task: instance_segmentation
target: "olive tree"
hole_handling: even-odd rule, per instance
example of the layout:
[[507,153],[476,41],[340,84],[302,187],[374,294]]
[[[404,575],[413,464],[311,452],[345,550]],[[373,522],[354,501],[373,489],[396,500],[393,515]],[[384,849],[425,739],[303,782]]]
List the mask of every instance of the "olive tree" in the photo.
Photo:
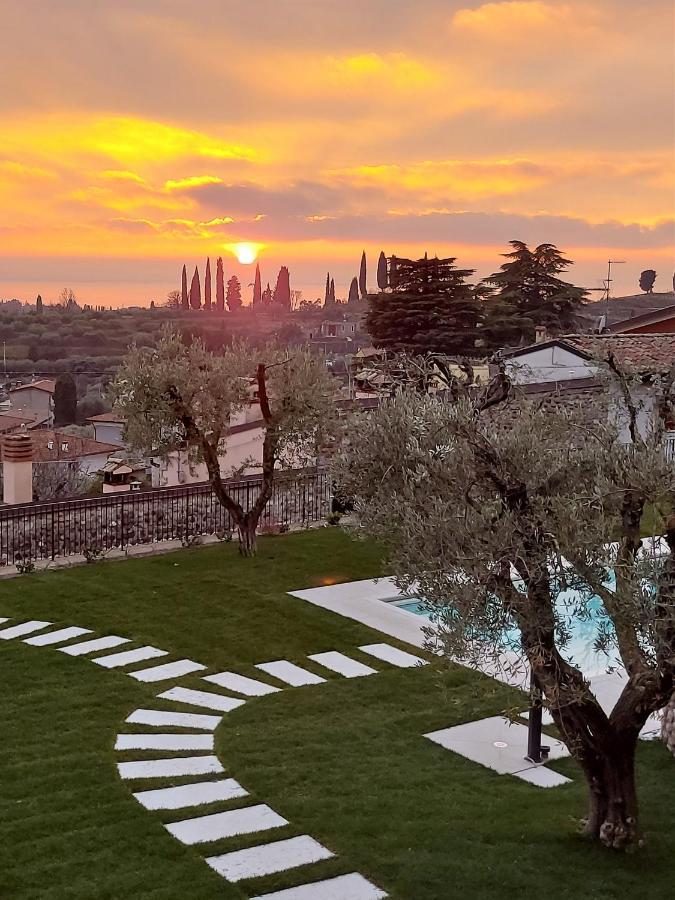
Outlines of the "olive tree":
[[[117,374],[111,390],[114,407],[126,420],[126,440],[132,449],[161,456],[180,449],[187,450],[191,459],[205,463],[210,484],[220,504],[228,511],[238,531],[242,555],[255,555],[257,526],[272,493],[275,474],[279,469],[312,464],[333,420],[334,381],[318,358],[299,350],[291,355],[269,345],[258,351],[241,342],[216,355],[206,349],[200,340],[186,345],[175,332],[165,331],[155,349],[132,348]],[[259,403],[264,437],[262,451],[260,488],[248,510],[230,492],[223,468],[226,461],[226,438],[233,417],[253,403]]]
[[[403,387],[353,431],[336,473],[354,500],[359,532],[378,537],[388,548],[392,571],[402,588],[411,588],[424,597],[432,612],[429,642],[453,659],[486,671],[509,663],[535,676],[559,733],[584,773],[590,796],[585,832],[608,846],[619,849],[639,842],[634,762],[638,736],[649,715],[667,705],[675,686],[675,518],[669,516],[675,495],[675,472],[661,448],[664,413],[671,402],[672,376],[652,387],[659,395],[652,424],[640,433],[632,380],[614,366],[614,391],[622,415],[608,415],[609,405],[590,418],[579,409],[546,408],[504,391],[504,375],[481,396],[433,396]],[[624,689],[610,715],[603,711],[570,648],[570,619],[583,618],[609,668],[621,666],[627,675]],[[658,554],[655,543],[641,545],[640,524],[648,504],[665,513],[666,533]],[[600,598],[601,616],[587,603],[592,597]],[[628,444],[620,426],[628,424]]]

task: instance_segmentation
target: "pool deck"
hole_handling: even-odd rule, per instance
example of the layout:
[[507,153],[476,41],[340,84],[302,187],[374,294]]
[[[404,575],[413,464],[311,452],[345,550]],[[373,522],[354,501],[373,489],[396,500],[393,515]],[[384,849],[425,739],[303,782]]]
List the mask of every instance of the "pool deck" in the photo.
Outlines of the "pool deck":
[[[398,606],[393,601],[405,598],[391,577],[345,583],[304,590],[288,592],[293,596],[366,625],[398,640],[433,652],[433,626],[428,619]],[[498,716],[445,729],[425,735],[430,741],[464,756],[501,774],[509,774],[542,789],[567,784],[570,780],[542,764],[526,763],[527,727]],[[478,668],[482,673],[527,692],[529,681],[529,668],[516,653],[504,652],[498,660],[487,660]],[[610,713],[623,689],[626,675],[623,671],[593,673],[587,676],[594,694],[606,713]],[[641,738],[651,740],[658,736],[660,729],[659,714],[652,714],[642,730]],[[548,744],[555,749],[550,758],[555,759],[568,754],[560,742],[546,735]],[[550,713],[544,710],[543,725],[552,725]]]

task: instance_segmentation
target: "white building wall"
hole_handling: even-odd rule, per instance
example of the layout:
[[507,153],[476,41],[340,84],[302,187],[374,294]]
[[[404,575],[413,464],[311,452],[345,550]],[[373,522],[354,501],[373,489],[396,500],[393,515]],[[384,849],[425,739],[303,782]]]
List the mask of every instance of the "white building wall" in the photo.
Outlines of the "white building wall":
[[124,446],[123,433],[124,424],[120,423],[111,423],[93,422],[95,438],[99,442],[111,444],[119,446]]
[[593,377],[598,374],[598,367],[591,362],[564,348],[556,345],[552,345],[536,348],[505,361],[506,371],[514,384],[523,384],[565,381]]
[[[261,468],[264,431],[261,427],[229,435],[224,443],[224,449],[220,456],[220,469],[223,477],[229,477],[249,459],[256,461],[253,465],[247,466],[241,474],[250,474],[259,472]],[[152,487],[168,487],[207,481],[209,476],[204,462],[190,464],[186,451],[175,451],[164,459],[158,458],[153,459],[152,474]]]

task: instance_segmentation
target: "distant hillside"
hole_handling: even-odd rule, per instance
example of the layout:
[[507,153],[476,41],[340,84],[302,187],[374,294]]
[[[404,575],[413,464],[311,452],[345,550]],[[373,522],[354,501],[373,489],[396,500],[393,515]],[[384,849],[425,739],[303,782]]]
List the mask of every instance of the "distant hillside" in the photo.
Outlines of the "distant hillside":
[[590,319],[602,316],[607,314],[609,325],[619,322],[632,317],[656,311],[675,305],[675,291],[656,293],[642,293],[610,299],[609,304],[605,301],[597,301],[585,305],[583,311],[584,317]]

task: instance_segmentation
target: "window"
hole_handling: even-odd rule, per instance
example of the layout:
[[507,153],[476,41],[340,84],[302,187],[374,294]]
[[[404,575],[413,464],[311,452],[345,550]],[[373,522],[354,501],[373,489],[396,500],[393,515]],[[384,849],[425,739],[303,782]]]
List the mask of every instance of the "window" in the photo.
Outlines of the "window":
[[67,442],[62,442],[61,445],[61,451],[64,452],[68,452],[69,448],[69,443]]
[[49,450],[53,450],[54,448],[54,442],[50,440],[50,441],[47,442],[47,449]]

